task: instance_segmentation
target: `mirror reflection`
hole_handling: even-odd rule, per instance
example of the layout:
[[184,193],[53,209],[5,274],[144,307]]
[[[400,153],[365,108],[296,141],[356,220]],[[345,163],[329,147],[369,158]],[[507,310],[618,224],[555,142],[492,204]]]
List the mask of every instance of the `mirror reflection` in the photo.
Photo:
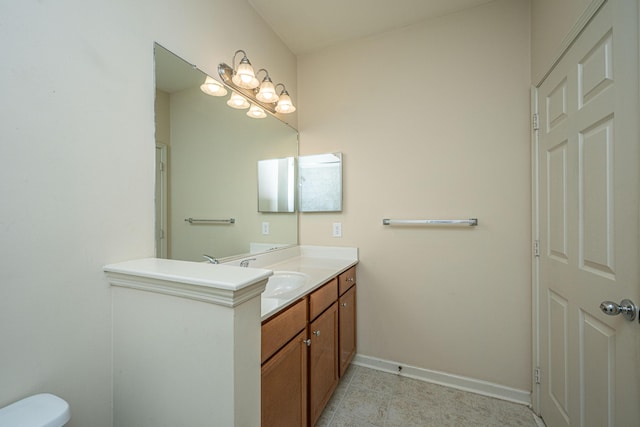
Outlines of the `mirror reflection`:
[[[226,104],[228,97],[213,97],[202,92],[200,87],[208,76],[156,43],[155,47],[156,93],[155,107],[156,137],[156,244],[158,257],[202,262],[202,254],[223,258],[290,245],[297,244],[297,214],[292,211],[284,213],[258,212],[256,183],[258,179],[257,162],[267,159],[279,159],[296,156],[298,151],[297,131],[269,114],[265,119],[251,119],[241,110],[229,108]],[[235,222],[223,221],[188,222],[188,219],[223,220],[233,218]]]
[[258,210],[261,212],[295,212],[295,157],[289,157],[282,159],[276,159],[262,160],[258,162]]

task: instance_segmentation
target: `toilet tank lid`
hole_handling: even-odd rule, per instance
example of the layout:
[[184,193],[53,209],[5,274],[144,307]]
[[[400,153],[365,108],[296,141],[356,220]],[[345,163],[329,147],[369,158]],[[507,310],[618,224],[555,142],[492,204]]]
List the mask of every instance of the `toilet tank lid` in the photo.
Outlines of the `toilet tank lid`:
[[64,400],[52,394],[46,393],[31,396],[16,402],[0,409],[0,427],[9,426],[40,427],[60,427],[70,420],[70,412],[68,403]]

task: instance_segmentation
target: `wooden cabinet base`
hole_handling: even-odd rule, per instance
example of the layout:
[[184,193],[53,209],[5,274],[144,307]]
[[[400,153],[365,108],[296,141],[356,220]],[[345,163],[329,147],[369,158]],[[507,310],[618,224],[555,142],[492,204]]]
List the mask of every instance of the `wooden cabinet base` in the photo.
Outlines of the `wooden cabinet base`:
[[296,303],[271,317],[262,323],[262,427],[303,427],[315,425],[336,388],[339,378],[343,376],[356,351],[356,267],[352,267],[315,290]]

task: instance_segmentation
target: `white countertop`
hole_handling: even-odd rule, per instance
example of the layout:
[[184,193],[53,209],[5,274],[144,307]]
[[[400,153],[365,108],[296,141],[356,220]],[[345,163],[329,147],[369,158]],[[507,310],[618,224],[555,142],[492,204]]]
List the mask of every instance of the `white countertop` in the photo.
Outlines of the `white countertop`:
[[298,300],[302,297],[358,263],[358,248],[330,246],[293,246],[290,247],[260,254],[253,256],[249,255],[245,257],[236,259],[227,263],[233,265],[239,265],[242,260],[250,260],[249,267],[263,268],[274,272],[289,271],[306,274],[308,278],[304,286],[294,292],[288,293],[285,298],[270,298],[262,297],[262,307],[261,314],[263,321]]
[[[104,270],[112,285],[160,293],[233,307],[263,292],[269,277],[275,273],[284,271],[302,273],[306,275],[306,280],[303,286],[278,298],[261,297],[261,319],[266,319],[359,262],[357,248],[313,246],[294,246],[287,248],[238,258],[225,263],[215,265],[204,262],[196,262],[151,258],[133,260],[105,266]],[[246,259],[250,260],[249,268],[239,267],[240,262]]]
[[257,268],[245,268],[229,265],[216,265],[205,263],[153,258],[146,258],[107,265],[103,268],[111,285],[191,299],[229,307],[234,307],[259,295],[264,291],[268,277],[272,275],[273,271]]
[[358,260],[320,258],[316,258],[300,256],[269,267],[273,272],[284,271],[290,271],[303,273],[308,276],[307,283],[293,293],[289,293],[286,298],[269,298],[262,296],[261,311],[261,319],[265,320],[276,313],[322,285],[332,278],[347,270],[358,262]]
[[267,278],[272,274],[269,270],[254,268],[249,269],[223,264],[213,264],[202,262],[195,262],[155,258],[146,258],[118,263],[105,266],[104,271],[111,273],[120,273],[164,280],[208,287],[214,287],[229,290],[238,290],[251,284]]

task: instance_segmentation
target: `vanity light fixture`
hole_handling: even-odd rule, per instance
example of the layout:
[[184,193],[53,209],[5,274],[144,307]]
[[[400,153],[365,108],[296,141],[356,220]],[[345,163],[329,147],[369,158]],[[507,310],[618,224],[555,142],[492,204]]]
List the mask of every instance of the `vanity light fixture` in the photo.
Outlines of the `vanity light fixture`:
[[232,91],[232,93],[228,101],[227,100],[227,105],[233,108],[238,109],[245,109],[250,107],[250,104],[248,100],[241,95],[237,93]]
[[258,71],[258,75],[261,71],[265,71],[265,76],[262,82],[259,87],[258,93],[256,94],[256,98],[262,102],[271,103],[277,102],[279,97],[278,96],[274,85],[266,69],[261,69]]
[[[270,76],[266,69],[261,69],[255,74],[247,55],[243,50],[237,50],[232,59],[233,68],[224,63],[220,63],[218,67],[218,73],[223,83],[232,90],[232,94],[227,104],[235,108],[243,109],[248,108],[252,105],[261,109],[263,114],[267,112],[274,114],[278,113],[283,114],[293,113],[296,109],[284,84],[280,83],[274,86]],[[235,68],[236,58],[241,52],[243,56],[237,68]],[[254,108],[254,114],[250,113],[246,113],[252,117],[262,117]],[[261,84],[256,74],[265,73]],[[277,87],[282,85],[282,90],[278,96]],[[245,102],[241,102],[239,98],[243,98]]]
[[211,77],[207,76],[204,83],[199,87],[205,94],[213,96],[223,96],[227,94],[227,90],[222,84]]
[[279,97],[275,110],[279,113],[286,114],[294,112],[296,108],[292,103],[291,99],[283,83],[279,83],[276,87],[278,86],[282,86],[282,90]]
[[[242,50],[238,50],[234,53],[232,64],[234,68],[234,72],[232,80],[235,85],[245,89],[253,89],[259,86],[260,83],[256,77],[252,66],[244,51]],[[238,53],[242,53],[243,57],[237,67],[235,65],[235,60]]]
[[261,108],[258,106],[254,104],[252,104],[248,112],[246,113],[248,117],[255,118],[264,118],[267,116],[265,111]]

